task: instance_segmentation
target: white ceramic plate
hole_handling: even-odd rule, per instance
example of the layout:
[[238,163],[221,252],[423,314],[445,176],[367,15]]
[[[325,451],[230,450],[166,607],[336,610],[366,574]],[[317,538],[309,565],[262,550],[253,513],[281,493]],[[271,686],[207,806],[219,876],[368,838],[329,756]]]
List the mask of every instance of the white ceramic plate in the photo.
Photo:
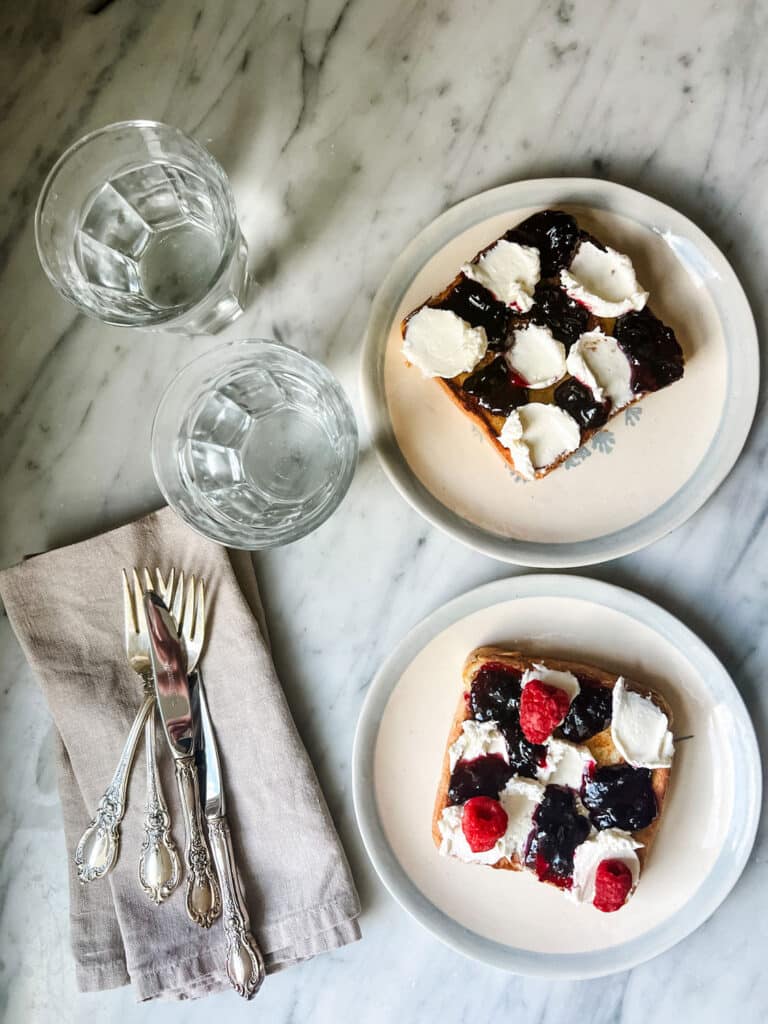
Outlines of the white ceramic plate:
[[[452,208],[427,227],[398,258],[374,300],[362,355],[362,391],[365,416],[383,467],[398,490],[424,517],[468,545],[508,562],[545,567],[582,565],[617,557],[653,542],[689,518],[723,481],[743,447],[755,410],[759,376],[757,334],[749,305],[733,270],[717,247],[687,218],[646,195],[612,183],[589,179],[543,179],[504,186],[481,194]],[[581,225],[632,258],[655,313],[674,327],[686,355],[685,378],[619,415],[563,466],[542,480],[523,484],[489,443],[436,384],[403,362],[399,324],[405,314],[445,286],[465,260],[534,210],[555,206],[575,213]]]
[[[371,685],[358,723],[353,758],[354,802],[358,823],[369,855],[384,884],[399,903],[433,934],[461,953],[517,973],[565,978],[588,978],[627,969],[666,950],[698,927],[720,904],[738,879],[754,842],[761,801],[761,765],[752,723],[732,680],[710,650],[678,620],[654,604],[626,590],[577,576],[534,575],[491,583],[450,602],[415,628],[384,664]],[[678,744],[661,826],[635,896],[626,907],[611,916],[565,900],[560,893],[525,874],[496,871],[439,856],[431,835],[432,811],[448,730],[453,717],[465,656],[477,645],[500,642],[538,654],[590,662],[649,684],[664,695],[673,709],[675,736],[692,736]]]

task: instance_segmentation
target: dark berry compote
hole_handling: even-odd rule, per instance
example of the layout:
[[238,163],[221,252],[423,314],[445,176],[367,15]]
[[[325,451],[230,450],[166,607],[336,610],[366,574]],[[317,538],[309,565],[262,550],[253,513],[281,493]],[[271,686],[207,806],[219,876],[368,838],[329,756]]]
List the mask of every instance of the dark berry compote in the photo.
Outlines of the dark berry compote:
[[480,406],[495,415],[509,416],[513,409],[527,402],[528,393],[526,388],[514,383],[506,362],[503,356],[498,356],[485,366],[477,370],[464,380],[462,387],[465,392],[475,398]]
[[530,312],[530,319],[536,324],[548,327],[555,339],[561,341],[568,352],[571,347],[586,330],[590,317],[589,311],[582,305],[571,298],[557,285],[539,281],[534,292],[534,304]]
[[647,827],[658,815],[658,807],[652,785],[651,770],[647,768],[635,768],[627,763],[596,768],[584,781],[582,800],[596,829],[618,828],[625,831],[634,832]]
[[500,755],[486,755],[470,760],[461,760],[457,762],[451,775],[448,796],[451,804],[462,804],[472,797],[482,796],[497,799],[513,774],[513,770]]
[[436,304],[436,308],[449,310],[474,327],[482,327],[485,331],[489,346],[493,348],[503,347],[507,337],[511,314],[507,306],[498,300],[483,286],[461,274],[460,279],[445,298]]
[[573,791],[565,787],[550,785],[545,790],[544,796],[533,817],[533,829],[529,838],[525,858],[526,865],[534,869],[539,880],[551,882],[561,888],[571,888],[572,882],[574,853],[577,846],[586,840],[590,831],[590,821],[578,811]]
[[473,719],[480,722],[496,721],[500,723],[518,712],[522,681],[522,672],[500,662],[485,662],[475,675],[468,696],[468,703]]
[[628,358],[631,368],[631,389],[635,393],[656,391],[680,379],[684,373],[684,362],[682,350],[671,327],[664,324],[648,310],[632,311],[616,319],[613,332],[619,346]]
[[581,690],[572,701],[565,719],[555,735],[560,738],[576,743],[581,743],[607,728],[610,723],[612,715],[612,691],[610,687],[603,686],[596,680],[583,676],[577,676]]
[[506,233],[505,238],[520,244],[532,246],[539,249],[541,278],[553,277],[564,267],[569,265],[579,241],[579,229],[574,218],[565,212],[556,210],[544,210],[528,218],[516,227]]
[[575,378],[568,378],[556,387],[554,394],[555,404],[572,416],[583,430],[592,430],[600,428],[608,421],[609,407],[607,403],[597,402],[591,390]]

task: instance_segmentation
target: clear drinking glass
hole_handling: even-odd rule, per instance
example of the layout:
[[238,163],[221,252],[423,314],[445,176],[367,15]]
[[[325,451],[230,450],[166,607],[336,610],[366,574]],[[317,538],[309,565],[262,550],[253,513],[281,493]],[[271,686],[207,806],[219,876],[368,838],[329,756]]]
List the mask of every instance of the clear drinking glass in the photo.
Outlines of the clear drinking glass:
[[314,530],[336,510],[350,485],[357,459],[358,437],[354,414],[345,393],[329,370],[290,347],[269,340],[244,340],[215,348],[188,364],[171,382],[158,407],[152,429],[152,463],[157,482],[168,503],[191,526],[209,538],[228,546],[252,550],[288,543]]
[[36,243],[42,266],[55,288],[85,313],[110,324],[187,333],[216,332],[243,312],[248,290],[247,247],[240,231],[232,191],[223,169],[202,145],[175,128],[157,122],[138,120],[111,124],[80,139],[61,156],[48,175],[38,201],[35,218]]

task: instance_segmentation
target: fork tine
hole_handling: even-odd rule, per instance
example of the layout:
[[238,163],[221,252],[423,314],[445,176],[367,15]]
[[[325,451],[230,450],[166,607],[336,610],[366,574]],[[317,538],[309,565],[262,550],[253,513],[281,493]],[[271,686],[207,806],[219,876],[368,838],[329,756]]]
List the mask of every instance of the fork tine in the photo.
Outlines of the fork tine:
[[143,590],[146,591],[153,590],[154,586],[153,581],[148,569],[145,567],[143,570]]
[[183,619],[184,603],[184,590],[185,580],[183,570],[178,575],[177,588],[173,600],[173,605],[171,609],[171,613],[176,623],[177,629],[180,633]]
[[197,593],[197,599],[195,607],[194,618],[190,634],[197,644],[201,645],[204,634],[205,626],[205,588],[203,578],[199,579]]
[[134,568],[132,572],[135,604],[135,609],[137,617],[138,629],[139,633],[146,635],[148,631],[148,627],[143,602],[143,591],[137,570]]
[[183,630],[184,635],[191,637],[194,623],[195,609],[195,601],[196,595],[195,591],[196,585],[196,577],[192,574],[188,580],[186,597],[184,603],[184,607],[182,621],[179,625],[180,632]]
[[169,610],[172,604],[174,593],[175,573],[175,569],[171,568],[169,572],[167,582],[164,579],[160,569],[157,567],[155,571],[160,594]]
[[128,647],[130,638],[134,636],[138,633],[138,627],[128,577],[125,569],[121,569],[124,612],[124,628],[126,649]]

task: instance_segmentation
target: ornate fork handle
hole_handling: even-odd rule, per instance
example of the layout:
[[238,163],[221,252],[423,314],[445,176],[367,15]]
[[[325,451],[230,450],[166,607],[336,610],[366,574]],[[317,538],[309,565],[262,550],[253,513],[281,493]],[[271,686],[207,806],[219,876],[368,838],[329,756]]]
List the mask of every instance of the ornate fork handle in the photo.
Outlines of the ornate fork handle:
[[227,819],[223,816],[208,820],[208,833],[214,860],[223,895],[223,921],[227,944],[227,972],[233,988],[246,999],[253,997],[259,989],[265,977],[264,961],[258,945],[251,932],[249,918],[235,861]]
[[154,697],[146,696],[135,717],[112,779],[100,801],[95,815],[81,837],[75,852],[75,862],[79,879],[83,884],[103,877],[114,867],[119,851],[119,825],[125,813],[127,784],[138,741],[147,716],[154,705]]
[[219,887],[212,869],[210,855],[202,824],[197,771],[193,755],[176,759],[175,765],[177,785],[184,817],[186,841],[185,856],[187,872],[186,905],[188,915],[192,921],[207,929],[221,913],[221,900]]
[[140,884],[146,895],[158,905],[168,898],[177,887],[181,879],[181,864],[175,844],[170,833],[170,817],[159,777],[156,755],[156,722],[154,707],[145,724],[145,742],[147,765],[147,798],[144,821],[144,838],[139,859],[138,876]]

